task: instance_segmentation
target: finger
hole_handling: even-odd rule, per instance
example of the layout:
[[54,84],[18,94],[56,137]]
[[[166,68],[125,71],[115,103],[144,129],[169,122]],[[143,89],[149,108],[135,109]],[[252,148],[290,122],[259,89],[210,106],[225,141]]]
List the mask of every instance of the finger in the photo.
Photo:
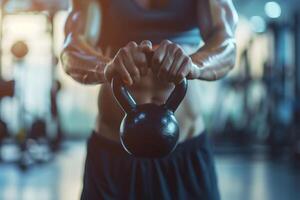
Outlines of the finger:
[[131,50],[131,55],[132,59],[135,64],[136,67],[138,68],[140,76],[145,76],[147,74],[148,70],[148,65],[145,53],[144,53],[138,48],[134,48],[132,49]]
[[138,68],[135,64],[131,55],[131,52],[128,50],[127,52],[126,50],[122,52],[122,60],[124,65],[126,69],[129,73],[133,82],[134,83],[138,82],[140,79],[140,72]]
[[116,72],[121,78],[124,83],[128,85],[132,85],[133,84],[133,80],[132,80],[130,75],[128,71],[126,69],[121,58],[119,57],[118,57],[115,62],[116,64],[117,65],[113,68],[117,71]]
[[139,64],[139,68],[141,76],[146,76],[148,72],[148,68],[150,68],[150,66],[148,62],[147,58],[145,54],[141,55],[142,58],[141,59],[142,61],[140,65]]
[[140,44],[139,48],[141,52],[142,52],[146,53],[142,56],[142,61],[140,69],[141,73],[141,74],[146,75],[148,71],[148,69],[146,69],[151,67],[151,64],[152,60],[147,60],[149,59],[146,54],[151,52],[153,51],[152,48],[152,42],[148,40],[143,40]]
[[124,72],[122,72],[122,70],[121,66],[117,60],[116,58],[114,62],[114,63],[111,64],[109,68],[108,66],[105,70],[105,77],[108,82],[111,82],[113,78],[121,78],[123,81],[124,82],[128,83],[129,82],[127,78],[131,76],[126,76],[126,71]]
[[177,74],[179,70],[183,63],[184,59],[185,58],[183,53],[181,49],[178,49],[175,54],[173,63],[172,64],[170,69],[169,70],[169,74],[168,72],[167,79],[170,81],[175,81],[176,77]]
[[[110,83],[112,79],[112,73],[113,75],[112,71],[113,67],[111,66],[107,67],[105,67],[104,72],[105,77],[108,82]],[[113,64],[109,64],[106,66],[111,65]]]
[[163,61],[166,56],[167,50],[167,46],[172,43],[171,42],[167,40],[163,41],[160,45],[155,51],[153,55],[151,66],[154,73],[157,73],[159,69],[162,64]]
[[143,40],[140,44],[139,47],[142,52],[150,52],[152,49],[152,45],[151,41],[147,40]]
[[125,46],[130,49],[138,47],[137,43],[133,41],[130,42]]
[[163,79],[167,79],[168,81],[168,75],[174,61],[175,56],[177,47],[175,44],[169,44],[167,47],[167,53],[159,69],[158,74],[157,74],[159,78]]
[[181,65],[179,70],[178,71],[176,75],[176,78],[174,82],[177,84],[181,82],[187,75],[189,72],[189,68],[188,66],[190,61],[189,59],[191,58],[186,57],[183,61],[182,65]]
[[170,69],[173,62],[172,57],[167,55],[164,60],[162,64],[158,70],[157,75],[158,78],[163,79],[167,79],[168,73],[169,73],[169,69]]

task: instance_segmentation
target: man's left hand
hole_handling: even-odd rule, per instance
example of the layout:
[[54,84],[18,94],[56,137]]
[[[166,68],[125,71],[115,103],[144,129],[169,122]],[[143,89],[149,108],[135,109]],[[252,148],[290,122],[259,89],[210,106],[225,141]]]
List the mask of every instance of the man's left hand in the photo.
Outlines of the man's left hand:
[[189,55],[187,55],[181,47],[177,44],[171,42],[165,39],[154,51],[153,59],[151,64],[153,73],[156,74],[159,79],[165,81],[177,83],[181,82],[185,78],[191,79],[195,77],[199,69],[192,61]]

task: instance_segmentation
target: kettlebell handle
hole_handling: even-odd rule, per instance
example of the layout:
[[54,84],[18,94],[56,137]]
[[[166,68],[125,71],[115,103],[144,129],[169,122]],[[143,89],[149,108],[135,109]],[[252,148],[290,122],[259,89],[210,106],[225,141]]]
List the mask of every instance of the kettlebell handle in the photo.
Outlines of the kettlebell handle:
[[[136,102],[132,96],[124,85],[121,79],[122,78],[113,78],[112,83],[113,94],[121,108],[125,111],[124,112],[128,113],[136,108],[137,105]],[[188,84],[186,79],[184,79],[178,84],[177,84],[168,98],[164,106],[174,112],[176,111],[179,105],[185,96],[187,89]],[[149,67],[151,64],[152,59],[153,55],[153,52],[148,52],[150,53],[146,53],[147,62]]]
[[136,108],[136,103],[134,99],[127,89],[124,85],[120,78],[113,78],[112,81],[112,86],[113,94],[118,103],[123,110],[124,112],[128,113]]
[[186,94],[188,83],[188,82],[185,77],[179,84],[177,84],[168,98],[165,104],[165,107],[175,112],[180,104],[184,98]]

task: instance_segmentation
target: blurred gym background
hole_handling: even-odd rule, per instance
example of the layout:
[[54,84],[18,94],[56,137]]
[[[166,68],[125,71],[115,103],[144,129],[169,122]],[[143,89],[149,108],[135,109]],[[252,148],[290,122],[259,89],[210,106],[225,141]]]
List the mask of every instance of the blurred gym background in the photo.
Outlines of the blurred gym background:
[[[240,20],[237,31],[238,51],[237,63],[235,69],[226,79],[213,83],[202,83],[203,96],[199,101],[211,137],[214,145],[219,183],[222,199],[227,200],[300,200],[300,168],[300,7],[299,0],[233,0],[240,16]],[[67,13],[69,0],[0,0],[0,124],[0,199],[9,200],[36,200],[79,199],[85,152],[85,142],[95,123],[97,92],[100,86],[83,86],[70,79],[61,69],[59,57],[64,37],[63,28]]]

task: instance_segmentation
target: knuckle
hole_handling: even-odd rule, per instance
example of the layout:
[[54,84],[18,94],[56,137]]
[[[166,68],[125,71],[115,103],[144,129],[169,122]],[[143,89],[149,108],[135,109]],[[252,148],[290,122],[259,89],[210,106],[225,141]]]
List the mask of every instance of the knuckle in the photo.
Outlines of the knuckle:
[[169,44],[170,48],[173,49],[177,49],[178,47],[178,45],[174,43]]
[[143,44],[151,44],[151,41],[149,40],[144,40],[140,43]]
[[170,44],[168,48],[168,52],[171,54],[175,54],[177,50],[177,46],[176,48],[175,44]]
[[137,46],[137,43],[133,41],[131,41],[125,46],[129,47],[133,47]]
[[128,57],[130,54],[130,50],[126,48],[124,51],[124,55]]
[[124,56],[126,51],[126,48],[122,48],[120,49],[118,54],[122,56]]
[[162,41],[163,46],[164,45],[168,45],[171,44],[171,41],[166,39]]
[[176,54],[181,57],[184,55],[184,54],[181,48],[179,48],[178,50],[177,48]]
[[172,47],[174,46],[169,45],[167,48],[167,52],[171,54],[173,54],[175,52],[175,48]]

